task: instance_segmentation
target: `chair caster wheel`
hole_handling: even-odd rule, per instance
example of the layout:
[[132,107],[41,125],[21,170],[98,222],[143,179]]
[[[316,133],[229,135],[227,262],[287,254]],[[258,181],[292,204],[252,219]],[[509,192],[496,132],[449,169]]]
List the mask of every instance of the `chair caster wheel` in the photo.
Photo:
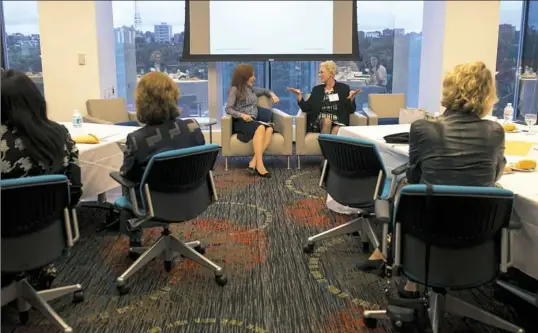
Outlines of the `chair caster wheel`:
[[73,303],[79,303],[83,301],[84,301],[84,294],[82,290],[80,290],[75,292],[74,291],[73,298]]
[[129,293],[130,292],[130,288],[126,285],[120,285],[122,286],[117,286],[118,294],[119,292],[120,296],[123,296]]
[[303,249],[304,253],[310,254],[314,252],[314,244],[307,244]]
[[199,246],[194,247],[194,250],[200,254],[203,255],[205,254],[206,250],[203,246],[199,245]]
[[375,318],[365,318],[367,317],[363,318],[364,323],[367,328],[374,329],[377,327],[377,319]]
[[170,272],[172,269],[172,261],[164,261],[164,268],[166,272]]
[[19,312],[19,320],[22,325],[26,325],[29,321],[29,311],[21,311],[23,312]]
[[369,252],[370,250],[370,243],[368,242],[362,242],[362,251],[365,252]]
[[222,276],[216,276],[215,279],[218,285],[223,286],[225,286],[226,285],[228,281],[226,276],[224,275],[220,275]]

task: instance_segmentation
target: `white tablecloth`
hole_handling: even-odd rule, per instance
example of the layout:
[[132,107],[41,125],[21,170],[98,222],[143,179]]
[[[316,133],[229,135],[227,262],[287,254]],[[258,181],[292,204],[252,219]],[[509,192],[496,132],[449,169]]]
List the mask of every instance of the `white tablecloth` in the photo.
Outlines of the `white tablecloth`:
[[[514,266],[534,278],[538,280],[538,172],[520,172],[504,175],[499,182],[503,187],[514,192],[516,196],[513,219],[522,222],[523,228],[519,231],[515,232],[512,244],[512,250]],[[359,126],[342,127],[337,135],[352,137],[375,141],[388,173],[398,166],[408,162],[408,144],[387,144],[383,138],[386,135],[404,132],[409,132],[410,125]],[[506,133],[506,141],[525,141],[537,143],[529,153],[530,158],[538,159],[538,144],[538,134],[530,135],[522,133]],[[327,205],[329,209],[342,213],[350,213],[350,208],[341,206],[328,196]],[[508,162],[515,162],[523,157],[506,156]]]
[[120,147],[120,143],[124,142],[128,134],[138,129],[139,127],[110,125],[86,123],[80,128],[74,128],[71,123],[60,123],[67,127],[72,137],[87,134],[93,134],[100,138],[101,142],[98,144],[77,144],[79,151],[79,160],[82,173],[83,191],[83,200],[93,198],[100,194],[119,186],[109,175],[110,172],[119,170],[123,161],[123,153]]

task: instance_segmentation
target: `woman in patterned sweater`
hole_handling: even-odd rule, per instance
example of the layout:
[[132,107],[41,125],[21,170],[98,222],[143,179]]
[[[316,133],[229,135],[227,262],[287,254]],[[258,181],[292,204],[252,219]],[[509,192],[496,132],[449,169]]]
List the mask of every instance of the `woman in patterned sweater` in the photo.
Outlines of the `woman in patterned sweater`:
[[[1,72],[1,163],[1,178],[5,179],[54,174],[63,174],[67,176],[70,182],[71,207],[75,207],[82,195],[81,171],[78,165],[78,150],[67,129],[63,126],[48,119],[45,99],[31,79],[24,74],[13,70]],[[53,264],[29,274],[30,281],[37,289],[44,289],[49,288],[56,274]],[[4,284],[4,276],[1,280]]]

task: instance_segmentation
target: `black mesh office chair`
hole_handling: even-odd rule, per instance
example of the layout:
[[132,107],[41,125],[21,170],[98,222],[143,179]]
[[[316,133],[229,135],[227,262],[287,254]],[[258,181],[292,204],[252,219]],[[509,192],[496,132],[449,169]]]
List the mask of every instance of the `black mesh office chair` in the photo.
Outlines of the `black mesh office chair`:
[[[153,156],[147,166],[140,184],[136,184],[129,180],[124,178],[117,172],[111,173],[111,177],[123,186],[129,188],[129,197],[120,197],[115,203],[118,209],[131,211],[138,217],[127,222],[131,228],[163,226],[163,230],[161,238],[149,248],[131,248],[130,251],[143,253],[116,281],[120,294],[126,294],[129,290],[125,283],[126,279],[139,270],[149,262],[164,253],[164,267],[166,271],[171,271],[174,252],[212,270],[219,285],[225,285],[227,281],[222,269],[204,256],[205,250],[199,241],[183,242],[172,236],[168,227],[169,223],[179,223],[191,220],[203,213],[212,202],[217,199],[211,171],[214,167],[220,149],[218,145],[210,144],[160,153]],[[140,198],[142,202],[138,203],[136,190],[140,191]]]
[[406,185],[401,189],[393,217],[395,226],[392,239],[394,264],[392,268],[393,276],[402,274],[409,279],[426,287],[425,297],[420,299],[390,299],[387,310],[364,311],[365,324],[370,328],[375,327],[377,319],[390,319],[395,329],[411,328],[418,324],[425,324],[427,317],[433,333],[443,332],[444,317],[446,312],[459,316],[469,318],[511,332],[523,332],[523,329],[486,311],[463,301],[449,294],[449,290],[463,290],[475,288],[494,281],[501,270],[505,272],[509,264],[509,241],[510,219],[514,196],[512,192],[501,188],[449,186]]
[[[55,326],[63,332],[73,332],[72,328],[53,310],[47,302],[74,292],[74,302],[83,301],[82,286],[79,284],[37,291],[33,288],[25,278],[23,273],[29,271],[41,268],[59,259],[69,247],[72,247],[79,237],[78,223],[76,219],[76,212],[69,212],[69,187],[67,177],[62,175],[50,175],[4,180],[0,181],[1,193],[1,218],[2,222],[1,235],[1,263],[2,279],[11,274],[12,282],[1,290],[1,306],[17,300],[20,320],[24,325],[29,319],[29,311],[31,306],[40,312]],[[70,218],[71,213],[74,218]]]
[[407,168],[407,163],[393,170],[391,176],[387,175],[380,155],[374,142],[354,138],[325,134],[321,134],[318,138],[322,153],[326,160],[323,169],[319,185],[325,187],[329,195],[337,202],[343,205],[359,209],[360,213],[358,218],[309,238],[303,251],[311,254],[314,250],[314,243],[321,240],[352,233],[359,232],[365,249],[370,243],[376,248],[381,245],[369,221],[375,218],[377,222],[383,223],[382,251],[386,256],[387,250],[388,218],[376,218],[376,215],[386,216],[391,209],[391,200],[397,184],[397,177],[405,172]]

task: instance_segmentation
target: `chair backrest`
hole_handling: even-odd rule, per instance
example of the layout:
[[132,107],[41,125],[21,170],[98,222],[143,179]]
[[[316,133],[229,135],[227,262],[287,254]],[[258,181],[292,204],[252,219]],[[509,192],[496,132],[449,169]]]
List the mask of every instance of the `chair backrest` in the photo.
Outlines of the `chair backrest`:
[[318,139],[322,153],[327,162],[323,180],[328,193],[335,200],[344,205],[357,208],[367,208],[374,206],[374,197],[378,197],[383,193],[386,176],[385,169],[375,143],[368,141],[359,139],[327,134],[320,134]]
[[368,95],[368,103],[369,107],[372,111],[376,113],[379,118],[399,118],[399,113],[401,108],[406,108],[406,95],[402,93],[398,94],[375,94],[373,93]]
[[[214,189],[211,171],[214,167],[220,148],[217,144],[206,145],[168,151],[154,155],[149,162],[142,178],[140,188],[143,208],[147,209],[151,206],[156,219],[173,222],[186,221],[196,217],[204,211],[212,201],[214,196]],[[146,202],[145,185],[149,187],[149,197],[152,202]]]
[[122,98],[111,98],[109,99],[91,99],[86,101],[86,106],[88,115],[102,120],[109,121],[113,123],[129,121],[129,117],[127,108],[125,100]]
[[59,258],[68,246],[66,228],[66,221],[69,222],[68,207],[70,198],[68,180],[65,175],[49,175],[11,179],[0,180],[1,196],[1,244],[2,272],[17,272],[30,270],[44,266]]
[[[408,185],[401,188],[394,215],[395,220],[401,227],[401,248],[401,262],[403,273],[414,281],[442,288],[459,289],[473,288],[491,281],[498,275],[501,261],[501,244],[502,228],[508,227],[511,215],[514,195],[511,191],[494,187],[479,187]],[[426,280],[426,259],[429,246],[428,282]]]

